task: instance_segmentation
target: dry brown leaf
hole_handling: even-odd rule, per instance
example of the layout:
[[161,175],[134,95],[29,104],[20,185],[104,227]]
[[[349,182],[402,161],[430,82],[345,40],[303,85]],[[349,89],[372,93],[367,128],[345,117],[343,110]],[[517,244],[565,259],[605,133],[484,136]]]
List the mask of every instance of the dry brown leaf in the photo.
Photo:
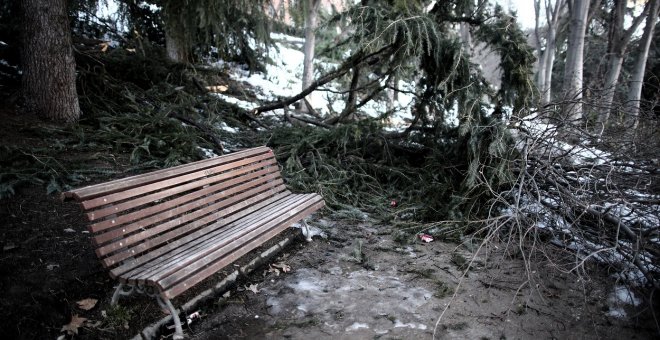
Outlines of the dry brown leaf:
[[244,287],[248,290],[250,290],[256,294],[260,293],[259,292],[258,285],[256,284],[251,284],[250,286],[246,286]]
[[90,298],[86,298],[88,299],[85,299],[78,301],[77,302],[79,308],[85,310],[90,310],[93,308],[94,308],[98,301],[97,299]]
[[269,265],[269,268],[267,272],[269,273],[273,273],[277,276],[279,276],[280,272],[280,270],[276,268],[275,268],[271,265]]
[[273,267],[278,268],[282,270],[282,272],[286,273],[291,271],[291,267],[288,265],[284,263],[276,263],[272,265]]
[[76,314],[74,315],[73,315],[71,320],[69,324],[63,326],[61,330],[62,331],[66,331],[69,335],[78,334],[78,328],[80,328],[84,323],[87,319],[79,316]]

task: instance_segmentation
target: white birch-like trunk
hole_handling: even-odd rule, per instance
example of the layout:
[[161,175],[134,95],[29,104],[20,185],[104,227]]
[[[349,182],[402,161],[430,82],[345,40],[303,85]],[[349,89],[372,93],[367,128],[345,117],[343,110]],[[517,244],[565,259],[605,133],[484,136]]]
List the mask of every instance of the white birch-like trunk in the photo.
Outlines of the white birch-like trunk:
[[[303,50],[304,56],[303,64],[302,87],[303,90],[310,86],[314,79],[314,70],[313,66],[315,43],[315,31],[317,23],[318,13],[318,9],[320,5],[320,0],[307,0],[307,10],[305,18],[305,29],[304,27],[305,41]],[[301,104],[301,110],[304,112],[308,112],[307,107],[303,100]],[[311,94],[304,98],[311,105],[313,104],[312,99],[312,95]]]
[[552,75],[554,64],[556,49],[556,44],[557,28],[559,24],[559,20],[567,0],[556,0],[554,5],[548,0],[545,4],[546,31],[545,42],[545,49],[544,51],[541,41],[540,27],[541,23],[541,0],[535,0],[535,14],[536,22],[535,33],[537,44],[537,49],[539,57],[537,80],[537,84],[541,97],[541,104],[548,104],[551,100]]
[[567,117],[571,120],[578,120],[582,119],[583,113],[582,98],[583,76],[583,64],[584,42],[587,20],[589,9],[590,0],[574,0],[572,3],[570,16],[569,29],[568,45],[564,76],[564,98],[567,102],[564,106],[564,111]]
[[535,18],[535,25],[534,34],[538,60],[537,74],[536,79],[537,87],[541,96],[542,104],[545,104],[543,100],[545,94],[546,74],[546,60],[548,56],[547,50],[544,52],[542,44],[541,34],[540,30],[541,24],[541,19],[540,6],[541,0],[534,0]]
[[641,95],[644,75],[650,46],[654,33],[654,29],[660,9],[660,0],[649,0],[653,1],[646,19],[646,25],[640,43],[641,50],[637,60],[636,61],[630,83],[627,101],[627,113],[631,122],[633,129],[637,128],[639,121],[639,115]]
[[615,93],[618,85],[618,81],[622,68],[623,61],[628,45],[633,34],[642,22],[643,18],[649,11],[649,3],[641,14],[633,18],[632,24],[628,29],[624,29],[624,21],[626,6],[626,0],[616,0],[613,8],[611,14],[607,61],[607,69],[602,90],[603,98],[601,102],[599,113],[595,127],[595,132],[601,136],[608,122],[613,106]]

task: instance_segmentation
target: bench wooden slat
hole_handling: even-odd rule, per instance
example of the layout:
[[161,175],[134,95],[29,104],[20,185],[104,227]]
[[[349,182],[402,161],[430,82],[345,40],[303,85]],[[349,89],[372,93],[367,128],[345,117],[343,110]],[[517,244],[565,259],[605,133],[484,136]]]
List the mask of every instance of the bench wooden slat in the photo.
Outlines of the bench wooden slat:
[[159,287],[166,288],[202,269],[214,261],[214,259],[220,258],[237,247],[249,240],[256,237],[265,230],[269,229],[286,219],[289,216],[305,208],[313,203],[314,198],[319,198],[312,195],[295,195],[298,196],[295,200],[288,202],[287,210],[269,211],[263,219],[256,224],[246,225],[246,232],[241,235],[237,238],[222,238],[215,240],[215,244],[209,249],[205,249],[202,258],[198,258],[194,261],[185,260],[175,265],[177,271],[171,275],[168,274],[174,271],[166,269],[158,275],[153,275],[149,278],[148,282],[158,283]]
[[324,201],[317,195],[319,201],[294,215],[284,220],[274,228],[249,242],[243,244],[233,252],[218,260],[210,264],[202,270],[168,288],[164,288],[160,283],[156,283],[163,292],[162,294],[168,298],[174,298],[189,288],[195,285],[233,262],[242,256],[261,245],[297,221],[324,207]]
[[316,194],[293,194],[285,188],[274,153],[269,148],[260,147],[223,156],[86,187],[65,193],[62,197],[76,199],[84,210],[89,221],[97,256],[112,278],[131,285],[145,285],[157,288],[162,298],[170,299],[177,296],[268,240],[292,224],[324,206],[323,198]]
[[[96,250],[97,256],[101,257],[125,248],[140,241],[153,237],[131,248],[131,253],[124,252],[112,255],[102,261],[111,265],[132,255],[140,253],[166,242],[170,239],[190,232],[205,225],[221,219],[231,210],[224,209],[205,216],[198,219],[193,219],[214,208],[218,208],[229,207],[233,204],[238,202],[237,207],[245,208],[240,201],[253,193],[249,192],[234,196],[228,199],[215,204],[202,212],[189,214],[172,221],[164,223],[144,231],[140,233],[101,247]],[[273,182],[274,187],[264,191],[264,194],[258,196],[261,200],[273,195],[273,193],[286,190],[280,183]],[[181,221],[193,221],[183,225]]]
[[[198,239],[204,240],[214,236],[216,233],[220,232],[220,228],[225,225],[248,215],[248,211],[242,210],[237,213],[230,216],[223,220],[201,229],[169,243],[165,246],[152,251],[136,258],[130,259],[110,272],[113,278],[127,278],[136,275],[135,269],[149,264],[168,253],[176,251],[176,249]],[[287,192],[281,192],[274,196],[260,202],[254,203],[259,199],[255,198],[241,202],[245,205],[253,205],[257,210],[291,194]],[[143,269],[136,269],[139,271]]]
[[127,199],[162,189],[172,187],[179,184],[210,176],[255,163],[272,158],[271,154],[263,154],[252,157],[243,159],[230,163],[224,163],[215,167],[205,169],[189,173],[184,175],[150,183],[150,184],[118,192],[82,202],[83,209],[88,210],[105,205],[110,204]]
[[165,262],[144,271],[131,279],[143,284],[147,280],[156,281],[169,275],[183,267],[191,266],[195,262],[223,247],[223,246],[245,234],[251,233],[262,225],[268,222],[272,217],[283,213],[283,209],[287,209],[292,206],[296,206],[301,203],[310,198],[303,195],[291,195],[283,199],[256,211],[245,218],[223,227],[221,232],[201,245],[189,247],[179,254],[170,258]]
[[228,163],[238,159],[264,153],[273,153],[268,147],[258,147],[237,152],[227,155],[204,160],[190,164],[186,164],[129,177],[108,182],[89,186],[63,193],[64,199],[74,199],[78,201],[88,200],[98,196],[110,194],[119,191],[128,189],[164,179],[173,177],[200,169],[218,164]]
[[[235,194],[240,194],[244,197],[254,194],[279,184],[284,184],[277,173],[269,173],[268,175],[239,185],[226,190],[216,191],[223,187],[210,187],[188,195],[184,198],[162,203],[143,210],[144,214],[137,214],[137,216],[130,216],[137,218],[144,216],[150,216],[144,218],[106,232],[94,236],[93,240],[96,245],[100,246],[107,242],[123,235],[127,235],[138,230],[177,216],[189,211],[207,206],[210,203],[225,199]],[[117,221],[118,227],[125,220],[124,215],[111,219]],[[105,230],[114,225],[105,222]],[[178,205],[181,201],[187,203]],[[260,173],[268,173],[265,171],[260,171]],[[156,214],[152,214],[152,212],[160,212]],[[105,231],[103,230],[93,230],[96,231]]]
[[[129,200],[92,211],[87,213],[88,220],[93,221],[114,214],[120,214],[127,210],[136,208],[146,204],[160,200],[166,199],[171,196],[217,183],[218,186],[223,186],[223,182],[233,177],[242,175],[247,173],[251,173],[258,169],[266,167],[270,172],[274,172],[278,170],[274,159],[269,159],[259,163],[254,164],[230,171],[214,176],[202,179],[182,185],[180,185],[135,198],[125,197]],[[146,191],[141,193],[143,195]]]

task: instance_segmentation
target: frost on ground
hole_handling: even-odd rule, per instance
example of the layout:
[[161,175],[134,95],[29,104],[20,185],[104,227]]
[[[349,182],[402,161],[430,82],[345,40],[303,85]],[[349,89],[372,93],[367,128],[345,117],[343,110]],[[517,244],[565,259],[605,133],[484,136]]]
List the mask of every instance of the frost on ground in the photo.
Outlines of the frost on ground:
[[[316,237],[312,243],[301,242],[272,262],[290,265],[291,272],[275,275],[270,271],[257,272],[246,278],[245,286],[258,285],[259,293],[234,289],[221,301],[219,310],[201,311],[208,316],[190,329],[192,339],[236,338],[317,339],[430,339],[435,331],[437,339],[499,339],[557,338],[597,339],[643,338],[651,334],[647,327],[621,327],[628,321],[614,316],[617,310],[633,315],[636,307],[625,303],[636,300],[623,289],[611,294],[613,301],[606,300],[610,293],[607,276],[595,275],[587,281],[555,271],[545,265],[528,273],[522,260],[502,257],[502,253],[477,257],[466,277],[462,280],[463,271],[451,259],[455,256],[472,257],[468,251],[457,245],[440,242],[416,243],[403,246],[392,240],[390,227],[364,221],[312,221],[328,238]],[[452,305],[436,328],[438,318],[447,303]],[[357,261],[354,256],[356,249],[361,249],[363,261]],[[460,281],[460,286],[454,298],[454,292]]]

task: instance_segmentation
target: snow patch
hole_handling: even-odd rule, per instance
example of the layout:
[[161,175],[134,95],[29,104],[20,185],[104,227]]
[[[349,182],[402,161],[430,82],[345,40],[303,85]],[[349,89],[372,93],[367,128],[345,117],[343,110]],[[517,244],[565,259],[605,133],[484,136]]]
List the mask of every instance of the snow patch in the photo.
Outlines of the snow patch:
[[344,329],[348,332],[357,330],[362,329],[368,329],[370,328],[368,324],[356,322],[351,325],[345,328],[347,329]]

